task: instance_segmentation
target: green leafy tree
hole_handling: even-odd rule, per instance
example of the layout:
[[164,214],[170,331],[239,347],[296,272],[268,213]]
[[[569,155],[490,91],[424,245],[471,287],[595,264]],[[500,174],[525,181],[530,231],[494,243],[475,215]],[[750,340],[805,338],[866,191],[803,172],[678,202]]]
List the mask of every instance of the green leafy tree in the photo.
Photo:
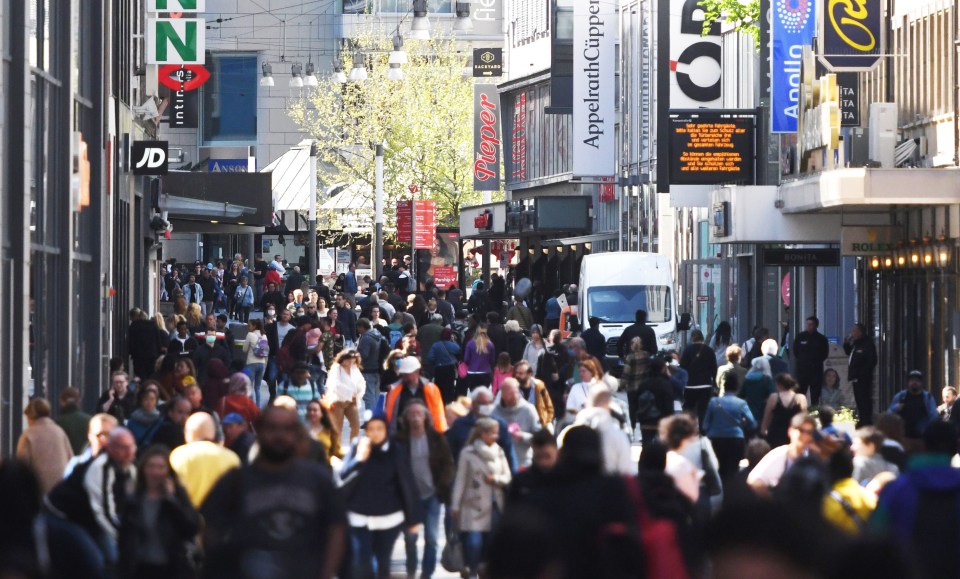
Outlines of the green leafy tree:
[[[355,47],[343,51],[344,71],[349,74],[356,56],[362,54],[368,71],[368,81],[340,84],[329,78],[321,79],[319,85],[291,102],[288,113],[300,127],[318,142],[318,177],[324,185],[367,183],[370,203],[362,222],[372,222],[375,179],[374,143],[385,143],[384,165],[385,219],[389,225],[395,218],[396,201],[410,196],[409,185],[417,184],[417,199],[431,199],[436,201],[438,224],[456,227],[461,206],[480,203],[481,195],[473,190],[472,172],[473,142],[473,79],[463,75],[467,61],[453,40],[443,38],[404,42],[408,63],[401,67],[406,78],[401,81],[387,79],[388,58],[393,46],[389,34],[368,33],[355,38]],[[339,228],[345,225],[343,216],[322,215],[328,227]]]
[[700,0],[699,5],[704,9],[703,35],[707,35],[714,23],[718,21],[724,21],[732,23],[735,29],[740,32],[748,35],[753,39],[755,47],[759,49],[760,45],[760,0]]

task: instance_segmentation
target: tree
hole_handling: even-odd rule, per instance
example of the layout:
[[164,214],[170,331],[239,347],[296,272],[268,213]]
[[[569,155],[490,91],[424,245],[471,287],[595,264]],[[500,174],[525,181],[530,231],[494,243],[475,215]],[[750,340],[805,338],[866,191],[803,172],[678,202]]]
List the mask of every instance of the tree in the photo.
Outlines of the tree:
[[[407,41],[404,46],[409,62],[402,66],[404,81],[387,80],[389,52],[393,49],[391,39],[386,34],[363,34],[355,40],[352,49],[344,51],[344,71],[349,73],[356,58],[364,58],[369,80],[340,84],[331,79],[321,79],[319,86],[291,103],[289,114],[300,127],[318,141],[318,177],[326,185],[360,181],[367,184],[372,201],[375,184],[374,143],[385,143],[384,166],[385,220],[393,222],[397,200],[410,196],[408,186],[416,183],[418,199],[432,199],[436,202],[438,224],[456,227],[461,206],[480,202],[480,195],[472,188],[473,126],[473,78],[463,76],[466,59],[453,40],[441,38],[424,41]],[[372,222],[373,202],[367,211]]]
[[700,0],[699,5],[704,9],[703,34],[707,35],[714,23],[720,20],[730,22],[736,30],[752,37],[756,48],[760,48],[760,0]]

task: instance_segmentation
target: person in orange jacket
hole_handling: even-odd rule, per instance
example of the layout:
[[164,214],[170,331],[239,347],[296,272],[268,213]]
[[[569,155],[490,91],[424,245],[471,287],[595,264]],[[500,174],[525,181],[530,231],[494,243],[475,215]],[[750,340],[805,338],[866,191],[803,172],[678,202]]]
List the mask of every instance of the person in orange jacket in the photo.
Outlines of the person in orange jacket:
[[419,359],[414,356],[407,356],[396,360],[396,368],[400,380],[391,386],[387,396],[384,409],[387,419],[390,434],[395,435],[397,428],[397,422],[395,418],[400,416],[409,400],[416,399],[422,400],[426,405],[435,430],[440,433],[444,433],[447,429],[445,410],[440,389],[433,383],[421,378],[420,374],[421,366]]

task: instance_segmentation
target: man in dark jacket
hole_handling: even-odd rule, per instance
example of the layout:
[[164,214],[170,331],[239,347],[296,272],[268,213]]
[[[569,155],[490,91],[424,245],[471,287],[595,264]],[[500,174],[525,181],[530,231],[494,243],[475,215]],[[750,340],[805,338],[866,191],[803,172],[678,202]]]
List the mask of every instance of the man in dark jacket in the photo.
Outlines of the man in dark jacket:
[[261,299],[260,304],[262,311],[266,311],[270,305],[273,305],[276,311],[278,312],[286,307],[287,303],[286,295],[278,290],[278,286],[274,283],[267,283],[267,291],[265,291]]
[[347,346],[350,347],[356,342],[357,336],[356,324],[357,320],[356,313],[344,294],[339,294],[336,299],[337,319],[342,326],[342,332],[338,327],[338,332],[342,333]]
[[807,317],[805,330],[797,335],[793,347],[793,351],[796,362],[796,377],[802,392],[806,392],[809,387],[811,404],[815,406],[819,405],[823,374],[823,365],[829,354],[829,344],[826,338],[817,331],[820,322],[816,316]]
[[683,351],[680,361],[680,367],[688,372],[688,381],[684,393],[684,410],[695,411],[701,424],[705,415],[708,403],[713,396],[717,369],[716,359],[714,351],[704,343],[704,335],[698,330],[694,330],[691,334],[691,343]]
[[488,337],[493,344],[497,355],[507,350],[507,339],[505,327],[501,321],[500,314],[496,311],[489,311],[486,315]]
[[294,266],[287,278],[285,289],[285,294],[289,295],[291,293],[295,290],[299,290],[304,282],[305,279],[300,270],[299,266]]
[[217,340],[215,331],[208,331],[204,340],[193,354],[192,358],[197,371],[197,383],[204,384],[207,378],[206,370],[209,361],[216,358],[222,361],[226,367],[230,366],[232,359],[231,353],[227,348],[223,340]]
[[153,374],[156,362],[166,345],[156,323],[141,310],[136,308],[131,313],[131,321],[128,331],[128,347],[130,356],[133,361],[134,374],[142,381],[147,379]]
[[843,346],[845,353],[849,356],[848,373],[848,379],[852,384],[859,417],[859,426],[871,425],[873,421],[873,375],[874,369],[877,364],[877,354],[872,338],[866,335],[865,327],[861,323],[856,323],[851,330],[850,335],[845,338]]
[[638,337],[642,340],[643,349],[652,356],[658,352],[658,341],[655,330],[647,325],[648,315],[646,311],[642,309],[638,309],[635,313],[635,323],[627,327],[623,332],[618,341],[617,348],[617,353],[621,360],[625,360],[630,351],[629,347],[631,342],[634,337]]
[[589,320],[589,328],[585,330],[581,333],[581,337],[584,341],[586,345],[586,349],[588,353],[602,363],[604,363],[606,347],[606,341],[599,328],[601,322],[600,318],[591,316]]

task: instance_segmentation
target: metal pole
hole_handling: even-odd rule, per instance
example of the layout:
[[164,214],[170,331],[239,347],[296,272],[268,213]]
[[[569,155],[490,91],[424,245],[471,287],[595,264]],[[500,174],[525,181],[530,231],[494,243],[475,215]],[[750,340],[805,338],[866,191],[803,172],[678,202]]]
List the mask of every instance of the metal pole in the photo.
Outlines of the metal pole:
[[317,259],[317,143],[311,140],[310,145],[309,172],[308,180],[310,196],[309,197],[307,261],[309,274],[307,278],[310,285],[315,283],[318,268]]
[[378,280],[383,252],[384,193],[383,187],[384,155],[384,146],[378,143],[375,147],[375,206],[374,239],[372,250],[371,262],[372,276],[375,282]]

